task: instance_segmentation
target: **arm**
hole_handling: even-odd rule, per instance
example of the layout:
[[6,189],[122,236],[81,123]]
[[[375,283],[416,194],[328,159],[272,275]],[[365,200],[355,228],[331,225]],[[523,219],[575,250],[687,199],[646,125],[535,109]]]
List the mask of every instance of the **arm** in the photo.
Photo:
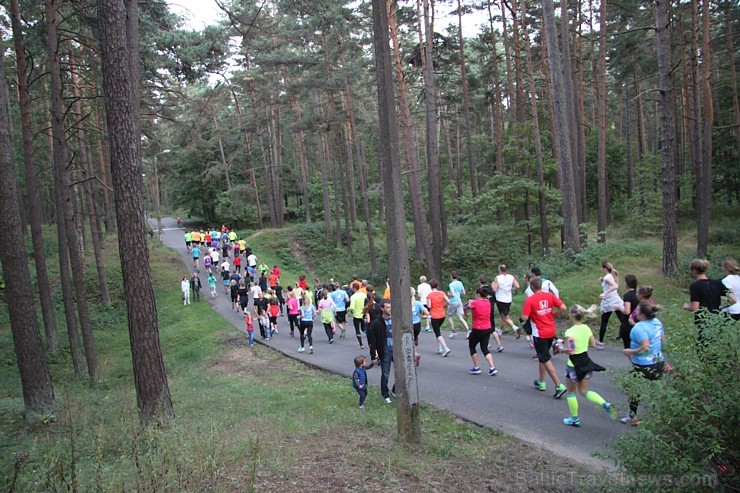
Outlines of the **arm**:
[[650,342],[648,337],[640,341],[640,347],[633,349],[624,349],[622,353],[631,359],[632,356],[643,352],[650,352]]
[[565,304],[561,304],[560,306],[555,308],[553,311],[553,316],[556,318],[566,311],[567,311],[567,307]]
[[499,291],[498,290],[498,281],[496,277],[491,285],[491,290],[495,292]]
[[[568,337],[565,342],[565,347],[564,345],[563,351],[564,353],[569,355],[574,354],[575,348],[575,341],[572,337]],[[591,338],[589,342],[589,347],[593,341],[593,336],[591,336]]]
[[514,277],[513,282],[513,286],[514,290],[516,290],[520,289],[520,286],[516,278],[517,277]]
[[627,301],[625,301],[623,306],[622,313],[629,316],[630,315],[632,311],[631,302]]
[[430,318],[430,314],[427,308],[422,308],[421,315],[420,313],[420,318],[425,319],[426,319]]
[[699,310],[700,306],[698,301],[692,301],[683,305],[683,309],[684,309],[691,312],[695,312]]
[[606,282],[610,285],[609,289],[608,289],[600,295],[600,298],[604,298],[607,295],[618,290],[618,283],[615,281],[613,276],[609,277]]

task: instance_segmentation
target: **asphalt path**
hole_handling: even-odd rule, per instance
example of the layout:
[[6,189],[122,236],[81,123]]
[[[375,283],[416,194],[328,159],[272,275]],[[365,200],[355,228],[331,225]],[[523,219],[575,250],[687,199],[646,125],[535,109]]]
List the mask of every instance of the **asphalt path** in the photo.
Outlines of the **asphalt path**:
[[[465,334],[450,339],[447,332],[442,332],[452,352],[446,357],[436,354],[437,344],[433,333],[422,330],[418,350],[422,362],[416,370],[420,400],[438,408],[447,410],[463,419],[486,427],[495,428],[556,454],[570,458],[596,469],[614,469],[614,463],[602,455],[609,452],[609,444],[628,429],[618,421],[611,421],[603,410],[579,395],[579,411],[582,427],[574,428],[563,425],[562,420],[569,412],[565,396],[558,400],[553,399],[554,386],[548,376],[546,393],[536,390],[532,382],[538,377],[538,366],[524,337],[518,340],[506,334],[502,340],[505,350],[501,353],[493,353],[498,375],[489,377],[485,360],[479,353],[482,375],[470,375],[467,371],[472,365]],[[354,356],[369,353],[359,349],[351,322],[347,324],[347,339],[336,337],[333,344],[329,344],[322,324],[316,319],[313,332],[314,354],[296,352],[299,345],[298,331],[290,338],[286,315],[278,319],[278,333],[269,341],[260,341],[258,324],[255,319],[255,340],[290,357],[343,376],[352,377]],[[218,296],[211,299],[204,275],[200,275],[204,286],[200,296],[238,330],[244,331],[244,316],[232,310],[229,297],[225,295],[219,277]],[[590,387],[617,407],[620,417],[625,415],[628,409],[627,398],[611,384],[611,373],[607,372],[594,373]],[[191,275],[193,270],[192,258],[184,245],[184,230],[177,227],[176,219],[163,218],[162,240],[165,245],[179,251]],[[626,369],[630,365],[617,347],[608,347],[602,351],[591,349],[591,358],[609,369]],[[371,386],[367,406],[390,406],[385,403],[379,391],[380,367],[367,371]],[[566,355],[557,355],[552,358],[560,378],[564,381]]]

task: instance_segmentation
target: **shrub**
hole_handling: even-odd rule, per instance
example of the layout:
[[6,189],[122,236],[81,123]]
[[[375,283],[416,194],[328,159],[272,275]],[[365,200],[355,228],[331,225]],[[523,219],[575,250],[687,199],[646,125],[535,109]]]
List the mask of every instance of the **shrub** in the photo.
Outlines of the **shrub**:
[[630,476],[637,477],[644,475],[659,476],[667,479],[659,484],[649,485],[641,491],[696,491],[702,488],[733,488],[740,480],[740,451],[737,445],[740,441],[740,414],[738,407],[740,400],[740,342],[737,337],[739,324],[726,317],[707,315],[704,319],[704,333],[710,343],[703,349],[697,343],[697,328],[691,324],[674,328],[666,327],[667,339],[664,347],[673,369],[659,381],[651,382],[632,374],[617,380],[625,391],[641,398],[639,414],[641,422],[635,434],[626,434],[619,439],[615,446],[621,465]]

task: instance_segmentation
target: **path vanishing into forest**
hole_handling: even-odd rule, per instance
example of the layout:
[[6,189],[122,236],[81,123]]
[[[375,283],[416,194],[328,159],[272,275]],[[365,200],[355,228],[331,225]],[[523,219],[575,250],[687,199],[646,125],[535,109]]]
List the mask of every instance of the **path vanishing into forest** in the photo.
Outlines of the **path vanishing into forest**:
[[[491,377],[486,375],[485,361],[481,358],[483,375],[471,375],[466,371],[472,366],[465,335],[446,340],[452,351],[446,359],[435,353],[437,345],[433,333],[421,332],[418,351],[421,356],[421,365],[417,368],[419,395],[423,402],[451,412],[463,419],[487,427],[497,429],[550,452],[573,459],[597,470],[615,468],[613,460],[604,458],[603,454],[610,452],[609,445],[622,434],[632,432],[624,424],[609,419],[603,410],[579,396],[581,428],[564,427],[561,420],[569,415],[565,395],[559,400],[553,399],[554,386],[548,378],[548,392],[538,392],[532,384],[538,376],[537,362],[531,359],[534,354],[524,338],[517,340],[508,334],[503,337],[504,353],[493,353],[498,375]],[[288,356],[343,376],[350,377],[353,370],[353,359],[357,354],[368,353],[367,349],[359,351],[353,328],[348,324],[347,339],[337,338],[330,346],[320,321],[314,325],[314,354],[298,353],[299,339],[289,337],[287,317],[279,317],[279,333],[267,342],[259,340],[259,330],[255,320],[255,340]],[[208,294],[206,276],[201,275],[204,287],[201,297],[238,330],[243,331],[244,319],[241,314],[232,310],[229,298],[225,296],[219,278],[218,295],[214,300]],[[609,372],[594,373],[590,387],[616,406],[620,417],[627,413],[628,399],[613,386]],[[184,229],[178,228],[175,218],[163,218],[162,240],[165,245],[178,251],[192,276],[192,259],[184,244]],[[603,351],[591,350],[592,359],[610,369],[626,369],[630,365],[617,347],[609,347]],[[367,371],[371,387],[367,406],[388,406],[389,412],[395,412],[394,406],[384,403],[379,391],[380,367]],[[552,357],[560,378],[564,380],[565,355]],[[291,283],[283,279],[284,286]]]

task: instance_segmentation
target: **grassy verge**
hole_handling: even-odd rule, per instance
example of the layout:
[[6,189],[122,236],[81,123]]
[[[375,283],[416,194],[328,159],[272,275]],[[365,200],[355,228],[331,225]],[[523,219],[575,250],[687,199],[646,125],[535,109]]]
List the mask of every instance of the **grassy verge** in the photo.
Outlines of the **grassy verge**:
[[[356,408],[356,395],[347,379],[308,368],[264,347],[246,348],[245,339],[203,302],[181,307],[178,279],[185,270],[177,254],[160,246],[150,249],[157,300],[160,331],[176,418],[161,428],[142,430],[138,422],[125,315],[119,289],[111,309],[93,304],[95,332],[104,376],[95,388],[74,380],[67,350],[50,358],[59,410],[58,421],[29,430],[22,421],[22,398],[9,328],[4,321],[0,327],[0,446],[0,484],[5,491],[225,491],[422,491],[539,491],[543,480],[567,471],[568,480],[547,486],[552,491],[586,491],[593,474],[567,461],[490,429],[482,429],[455,419],[452,415],[427,407],[422,410],[423,444],[409,447],[396,443],[394,408],[371,404],[363,413]],[[257,236],[253,241],[255,250],[278,262],[275,239]],[[106,251],[111,278],[119,277],[115,246],[110,243]]]

